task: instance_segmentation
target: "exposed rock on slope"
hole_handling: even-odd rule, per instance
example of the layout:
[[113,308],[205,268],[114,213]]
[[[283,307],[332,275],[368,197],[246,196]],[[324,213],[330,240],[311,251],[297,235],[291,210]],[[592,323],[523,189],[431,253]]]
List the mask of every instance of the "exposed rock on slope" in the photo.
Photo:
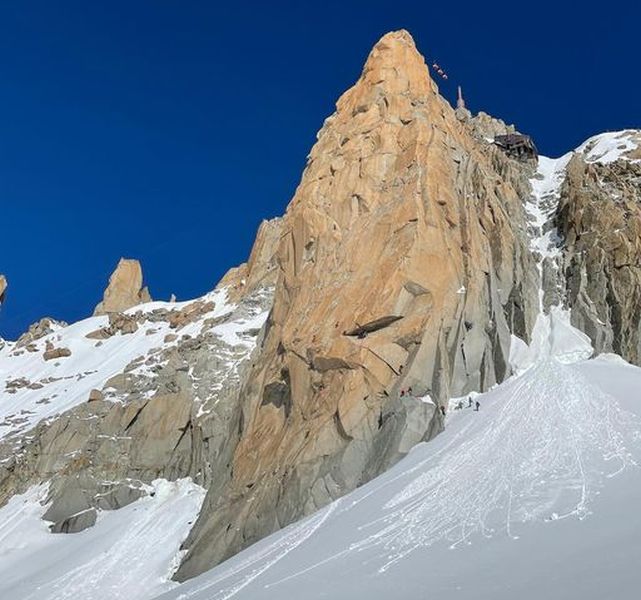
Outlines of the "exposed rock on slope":
[[269,220],[264,220],[259,227],[251,253],[247,262],[229,270],[219,283],[217,287],[225,287],[228,291],[230,300],[235,301],[247,294],[251,293],[260,288],[273,288],[278,278],[278,267],[276,253],[282,233],[283,223],[283,218],[276,218]]
[[631,130],[618,133],[601,135],[590,139],[577,150],[567,166],[556,221],[563,242],[562,269],[566,286],[566,303],[572,310],[572,323],[590,336],[597,351],[615,352],[634,364],[641,365],[641,132]]
[[4,275],[0,274],[0,303],[1,305],[4,301],[6,292],[8,286],[6,278]]
[[[226,289],[220,289],[194,302],[151,304],[135,312],[91,318],[31,341],[31,349],[10,347],[0,350],[0,465],[0,506],[13,495],[41,482],[50,482],[48,514],[55,532],[73,532],[94,525],[97,510],[116,509],[138,498],[149,483],[160,477],[173,480],[189,476],[206,486],[219,487],[228,475],[228,465],[238,439],[240,412],[237,393],[271,305],[271,289],[259,288],[235,304],[229,303]],[[133,320],[137,328],[114,328],[114,317]],[[102,330],[108,332],[97,341],[86,334]]]
[[[269,533],[332,500],[378,474],[418,442],[429,438],[442,427],[435,403],[474,389],[485,389],[506,376],[511,331],[528,340],[537,305],[537,272],[526,242],[522,199],[530,193],[524,169],[478,138],[471,126],[458,121],[451,106],[441,97],[408,33],[401,31],[385,35],[370,53],[360,80],[338,100],[336,113],[326,120],[295,195],[279,228],[280,242],[275,259],[280,271],[263,349],[255,360],[242,391],[242,432],[231,465],[232,477],[223,489],[210,488],[203,511],[188,541],[189,553],[177,577],[188,578]],[[363,326],[374,321],[387,325],[368,333]],[[411,386],[413,395],[399,393]],[[363,335],[343,335],[353,329]]]
[[110,277],[108,286],[105,290],[103,300],[95,308],[94,315],[100,315],[115,312],[120,312],[139,304],[152,301],[147,287],[143,287],[143,278],[141,265],[138,260],[121,258],[115,270]]
[[34,342],[68,325],[65,322],[57,321],[46,316],[30,326],[27,331],[18,338],[15,345],[16,349],[24,347],[29,350],[33,349]]

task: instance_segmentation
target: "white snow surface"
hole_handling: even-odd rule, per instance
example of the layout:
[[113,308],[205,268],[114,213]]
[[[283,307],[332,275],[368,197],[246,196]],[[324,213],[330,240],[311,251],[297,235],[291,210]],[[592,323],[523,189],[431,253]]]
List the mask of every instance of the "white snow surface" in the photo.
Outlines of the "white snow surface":
[[76,534],[51,534],[42,516],[47,508],[42,504],[47,495],[47,485],[34,486],[25,494],[14,496],[0,511],[0,597],[4,600],[146,600],[178,585],[169,578],[178,566],[181,554],[180,545],[187,535],[200,509],[205,496],[205,490],[188,479],[171,482],[159,479],[147,487],[148,495],[117,511],[101,511],[95,526]]
[[607,164],[623,159],[630,160],[626,155],[631,151],[638,149],[641,144],[641,132],[638,130],[625,130],[621,131],[603,133],[592,137],[585,141],[576,151],[585,155],[585,162]]
[[536,234],[531,237],[530,247],[532,251],[537,252],[543,257],[555,257],[559,251],[559,239],[556,229],[550,228],[544,232],[546,223],[552,218],[557,208],[560,197],[560,188],[566,176],[566,167],[572,156],[571,152],[559,158],[553,159],[543,156],[539,157],[537,173],[530,181],[533,191],[533,198],[524,205]]

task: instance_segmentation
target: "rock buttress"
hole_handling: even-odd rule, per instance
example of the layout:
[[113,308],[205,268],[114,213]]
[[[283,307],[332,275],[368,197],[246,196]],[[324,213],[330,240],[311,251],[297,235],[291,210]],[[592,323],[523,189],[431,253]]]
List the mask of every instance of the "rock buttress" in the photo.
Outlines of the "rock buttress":
[[124,311],[139,304],[152,301],[147,287],[143,287],[143,277],[141,265],[138,260],[121,258],[116,268],[110,277],[103,299],[95,308],[94,315],[99,315]]
[[590,336],[597,352],[614,352],[636,365],[641,364],[641,163],[623,158],[609,163],[587,162],[583,153],[576,153],[569,162],[556,217],[556,224],[564,244],[561,267],[566,288],[564,302],[571,310],[572,324]]
[[[358,82],[338,100],[336,111],[323,125],[297,190],[279,227],[280,243],[274,259],[279,271],[273,306],[260,355],[256,356],[240,395],[242,413],[240,436],[230,467],[231,477],[223,487],[210,490],[199,518],[186,543],[188,553],[177,575],[179,581],[196,575],[275,530],[311,512],[373,478],[405,454],[415,443],[431,438],[442,426],[436,405],[418,397],[438,403],[471,390],[484,390],[507,376],[510,332],[527,339],[537,310],[537,273],[527,246],[522,198],[529,193],[522,169],[487,144],[481,144],[441,96],[407,31],[389,33],[374,46]],[[411,386],[413,395],[400,394]],[[371,323],[387,323],[372,330]]]

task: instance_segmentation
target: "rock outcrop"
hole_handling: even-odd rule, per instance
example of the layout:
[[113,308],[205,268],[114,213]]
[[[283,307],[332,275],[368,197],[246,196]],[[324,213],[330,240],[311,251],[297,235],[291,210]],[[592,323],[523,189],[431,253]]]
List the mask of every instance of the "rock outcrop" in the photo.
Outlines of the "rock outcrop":
[[[478,137],[471,125],[459,121],[450,105],[441,97],[407,31],[386,34],[370,53],[360,80],[338,100],[336,113],[327,119],[310,154],[302,180],[278,228],[279,244],[273,263],[279,267],[275,296],[261,354],[255,358],[241,393],[242,413],[240,441],[234,452],[229,481],[223,488],[210,489],[203,511],[186,544],[189,551],[177,578],[191,577],[269,533],[326,504],[381,472],[418,442],[428,439],[441,429],[439,403],[468,391],[486,389],[509,374],[507,359],[512,332],[527,340],[537,308],[537,272],[526,242],[522,199],[530,193],[524,169]],[[251,256],[261,254],[258,242]],[[411,386],[413,395],[400,394]]]
[[4,275],[0,274],[0,305],[4,302],[5,298],[6,292],[8,285],[6,278]]
[[103,299],[95,308],[94,315],[99,315],[123,311],[142,303],[150,302],[151,298],[147,287],[143,287],[143,277],[141,265],[138,260],[121,258],[115,270],[110,277]]
[[278,278],[279,272],[276,253],[279,246],[283,228],[283,218],[275,218],[270,220],[263,220],[259,227],[251,253],[247,262],[229,270],[221,280],[217,286],[226,288],[229,292],[230,300],[236,301],[245,295],[253,293],[258,288],[271,288],[275,286]]
[[72,354],[70,349],[65,347],[55,347],[51,341],[47,341],[45,350],[43,354],[43,359],[46,361],[54,360],[60,358],[67,358]]
[[29,326],[28,330],[20,336],[16,342],[15,348],[29,347],[38,340],[68,325],[67,323],[53,319],[48,316]]
[[556,222],[563,244],[561,268],[565,285],[565,304],[572,309],[572,324],[589,335],[597,352],[615,352],[634,364],[641,365],[641,160],[641,132],[630,131],[621,133],[619,141],[608,139],[612,134],[597,137],[583,145],[570,160],[566,169],[566,178],[562,188]]
[[[43,348],[49,376],[35,381],[17,375],[1,383],[0,393],[20,394],[17,411],[0,420],[0,506],[14,495],[40,482],[50,483],[46,519],[52,521],[52,532],[73,533],[94,525],[97,510],[115,510],[147,493],[148,484],[158,478],[175,479],[190,477],[203,486],[220,487],[228,477],[231,458],[239,436],[240,407],[238,395],[253,349],[260,343],[262,326],[272,302],[272,291],[267,288],[258,288],[234,304],[229,304],[227,290],[219,290],[191,303],[169,304],[125,315],[110,314],[104,335],[93,337],[58,329],[33,345]],[[28,427],[27,418],[70,392],[78,395],[78,404],[55,417]],[[115,359],[113,348],[122,349],[122,337],[131,353],[123,368],[113,371],[104,357]],[[13,364],[41,359],[21,349],[10,349]],[[95,372],[104,367],[105,378],[96,388]],[[88,380],[84,394],[76,390]],[[108,319],[98,318],[94,323],[105,323]],[[93,353],[95,359],[88,364],[87,357]],[[73,354],[66,346],[71,342]]]

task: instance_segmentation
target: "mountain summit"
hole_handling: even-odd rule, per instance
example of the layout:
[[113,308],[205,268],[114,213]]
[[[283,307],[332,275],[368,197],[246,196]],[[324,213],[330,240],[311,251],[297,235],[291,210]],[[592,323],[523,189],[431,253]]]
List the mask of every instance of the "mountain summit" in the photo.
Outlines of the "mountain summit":
[[[527,463],[532,481],[516,477],[522,462],[487,464],[506,453],[501,435],[518,451],[511,427],[527,432],[530,452],[540,452],[533,430],[540,425],[552,447],[569,453],[567,436],[580,435],[582,457],[594,456],[588,445],[604,441],[601,433],[557,422],[542,393],[556,381],[577,416],[591,388],[582,382],[577,392],[564,379],[583,375],[555,364],[578,364],[582,374],[590,369],[592,353],[617,352],[619,360],[640,364],[641,262],[639,131],[599,135],[559,160],[538,156],[532,139],[490,115],[453,108],[441,95],[409,33],[387,33],[371,50],[359,79],[340,99],[320,130],[295,193],[283,217],[261,223],[248,263],[230,270],[212,293],[188,302],[151,302],[137,261],[120,261],[94,317],[68,326],[50,321],[0,349],[0,509],[33,535],[26,544],[0,530],[0,552],[11,555],[10,566],[42,554],[40,571],[9,567],[0,588],[9,597],[42,600],[72,593],[103,599],[107,589],[140,599],[152,597],[221,563],[269,535],[309,515],[274,542],[260,542],[257,557],[205,575],[205,597],[194,587],[183,587],[196,597],[229,598],[269,568],[323,525],[345,496],[393,468],[406,483],[399,506],[420,497],[419,522],[448,540],[448,530],[482,536],[484,518],[471,525],[450,509],[466,494],[465,467],[452,453],[465,450],[476,489],[503,511],[506,485],[540,498],[572,488],[572,471],[558,488],[535,479],[541,462]],[[366,546],[400,561],[420,544],[418,527],[396,529],[387,521],[382,540]],[[482,410],[493,411],[478,423],[451,427],[450,411],[495,388]],[[539,424],[522,411],[507,411],[512,392],[541,416]],[[369,506],[383,521],[397,516],[376,493]],[[515,518],[550,516],[554,510],[531,510],[529,495]],[[438,452],[414,462],[408,452],[423,442]],[[82,551],[83,538],[96,545],[95,556]],[[168,532],[164,541],[155,536],[153,522]],[[450,469],[431,470],[431,455]],[[589,426],[606,403],[601,395]],[[350,596],[340,585],[336,597]]]
[[[294,196],[282,220],[275,260],[280,269],[261,353],[255,358],[239,397],[242,405],[242,430],[233,454],[229,481],[208,493],[204,509],[186,544],[189,551],[177,576],[189,577],[273,530],[275,524],[284,525],[344,494],[386,469],[418,442],[429,439],[443,427],[439,407],[451,396],[488,388],[509,375],[508,357],[511,332],[527,340],[538,308],[536,267],[528,246],[522,191],[529,187],[525,171],[498,148],[479,142],[439,94],[418,51],[406,31],[386,34],[372,50],[359,81],[338,100],[336,112],[325,121]],[[415,396],[400,395],[402,390],[411,388]]]

